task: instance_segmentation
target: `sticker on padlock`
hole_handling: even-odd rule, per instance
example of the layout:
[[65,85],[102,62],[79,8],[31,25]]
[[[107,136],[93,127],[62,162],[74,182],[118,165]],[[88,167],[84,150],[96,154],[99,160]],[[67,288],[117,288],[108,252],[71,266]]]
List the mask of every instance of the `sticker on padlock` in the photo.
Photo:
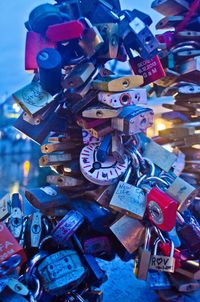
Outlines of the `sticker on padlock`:
[[138,106],[125,106],[127,107],[123,107],[122,111],[119,115],[118,117],[112,119],[112,123],[111,124],[113,128],[114,129],[122,132],[127,135],[133,135],[142,132],[146,132],[147,128],[152,126],[153,124],[154,114],[151,108],[145,108]]
[[55,241],[59,243],[60,245],[65,246],[70,237],[73,235],[83,222],[84,220],[83,215],[77,211],[71,210],[65,215],[63,219],[61,219],[57,225],[56,225],[51,234]]
[[80,166],[82,174],[90,181],[96,184],[101,185],[109,185],[118,181],[119,178],[124,174],[127,169],[128,165],[128,158],[126,155],[125,158],[124,164],[123,164],[118,163],[113,157],[114,156],[108,156],[107,160],[103,163],[99,162],[97,159],[97,154],[99,145],[94,144],[86,146],[82,150],[80,156]]
[[71,290],[74,286],[78,286],[82,282],[86,275],[86,271],[76,251],[68,249],[70,250],[62,250],[47,257],[39,264],[38,269],[38,273],[43,282],[43,286],[48,293],[58,296],[64,294],[67,290]]
[[174,245],[172,241],[171,244],[171,249],[170,256],[168,256],[158,255],[158,245],[160,241],[161,240],[157,240],[155,244],[153,255],[151,255],[149,269],[166,272],[171,272],[173,273],[175,269],[174,249]]
[[146,197],[144,191],[140,188],[128,183],[133,168],[130,166],[127,172],[126,172],[124,180],[119,182],[114,193],[110,202],[109,207],[121,213],[126,215],[137,219],[142,220],[146,209]]
[[98,98],[99,102],[103,103],[113,108],[119,108],[130,105],[139,104],[147,104],[147,94],[145,89],[140,88],[136,88],[136,89],[125,91],[127,92],[117,93],[113,93],[99,92],[98,94]]

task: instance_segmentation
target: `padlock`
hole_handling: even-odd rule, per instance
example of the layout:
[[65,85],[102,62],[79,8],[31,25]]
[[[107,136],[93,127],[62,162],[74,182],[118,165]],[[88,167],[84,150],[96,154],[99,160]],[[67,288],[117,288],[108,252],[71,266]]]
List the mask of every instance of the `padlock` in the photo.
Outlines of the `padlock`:
[[170,49],[173,43],[174,39],[174,32],[172,31],[167,31],[161,34],[157,35],[156,36],[157,40],[163,45],[164,43],[164,48],[166,49]]
[[109,119],[117,117],[121,112],[121,108],[113,109],[109,107],[105,106],[95,106],[93,107],[89,107],[85,110],[82,112],[82,116],[86,118],[90,118],[105,119]]
[[151,5],[151,9],[152,8],[165,16],[178,15],[179,13],[183,13],[189,9],[189,4],[187,1],[183,0],[154,0]]
[[32,31],[28,31],[26,35],[26,39],[25,56],[25,70],[32,71],[37,71],[38,67],[36,59],[37,55],[42,49],[47,48],[55,48],[55,46],[56,46],[54,42],[50,41],[40,34]]
[[114,129],[122,132],[127,135],[131,135],[146,131],[148,127],[152,126],[153,125],[153,121],[154,115],[152,109],[148,108],[144,108],[139,106],[127,106],[122,108],[122,112],[120,113],[118,117],[112,119],[112,123],[111,124],[113,128]]
[[18,294],[22,296],[27,296],[29,294],[29,290],[23,283],[18,280],[14,278],[9,278],[8,284],[7,285],[12,291],[14,293]]
[[81,17],[79,20],[84,24],[85,28],[82,36],[78,43],[79,43],[79,45],[82,49],[85,54],[89,57],[91,57],[97,53],[95,52],[98,52],[104,44],[104,40],[96,26],[93,26],[90,21],[86,18]]
[[109,208],[109,204],[113,194],[116,188],[116,184],[113,184],[109,186],[99,186],[97,189],[88,191],[85,192],[85,196],[96,201],[98,204],[105,208]]
[[65,247],[69,239],[76,231],[81,225],[84,221],[82,214],[77,211],[71,210],[61,219],[52,231],[51,233],[54,240],[62,246]]
[[126,91],[139,86],[143,84],[144,82],[143,77],[138,75],[120,76],[111,75],[107,77],[103,77],[102,79],[97,79],[92,82],[92,85],[94,89],[101,90],[107,92],[121,92]]
[[134,10],[130,13],[126,11],[125,10],[124,16],[119,25],[119,34],[120,36],[124,41],[125,46],[133,49],[139,52],[142,58],[146,59],[154,57],[158,52],[158,42],[152,34],[148,26],[143,22],[145,20],[142,20],[141,16],[138,16],[138,13]]
[[109,155],[111,144],[112,137],[111,134],[109,134],[105,135],[102,139],[102,141],[101,141],[97,151],[97,160],[100,162],[105,162],[107,159]]
[[71,153],[55,154],[43,155],[45,156],[40,157],[39,162],[40,167],[44,167],[54,165],[62,165],[64,162],[72,160],[78,158],[78,150],[74,149],[76,150],[71,151]]
[[116,160],[117,161],[122,164],[124,163],[124,158],[125,154],[123,142],[122,136],[120,132],[116,131],[115,130],[112,134],[112,144],[111,151],[113,156]]
[[145,228],[143,224],[138,220],[124,215],[120,219],[115,222],[110,227],[110,229],[115,236],[116,236],[120,243],[124,246],[127,251],[131,254],[137,250],[144,242],[145,232]]
[[200,280],[200,269],[199,262],[197,261],[188,260],[183,262],[182,263],[181,267],[176,270],[176,272],[191,279],[196,280]]
[[101,48],[98,54],[99,54],[99,58],[105,58],[114,59],[117,57],[118,53],[119,44],[118,25],[117,23],[98,23],[100,24],[95,24],[95,25],[99,31],[104,41],[104,43]]
[[147,281],[150,288],[154,290],[160,290],[167,289],[171,289],[171,285],[172,286],[169,280],[168,276],[165,272],[157,271],[149,271],[148,273],[148,277]]
[[76,20],[71,20],[73,21],[70,21],[58,24],[49,25],[45,34],[47,38],[51,41],[56,42],[68,41],[69,40],[82,38],[81,37],[84,31],[84,26],[80,21]]
[[[174,243],[175,242],[171,241],[167,239],[163,242],[159,243],[159,248],[164,256],[169,256],[171,251],[171,246],[172,242],[173,242],[174,245]],[[175,248],[174,247],[174,252],[175,266],[175,270],[179,268],[180,266],[181,268],[181,262],[183,258],[180,250],[179,250]]]
[[67,194],[64,192],[59,188],[55,186],[44,186],[46,187],[42,187],[30,189],[26,189],[25,191],[25,195],[28,201],[35,207],[41,210],[44,209],[60,207],[64,206],[67,203],[68,199]]
[[119,182],[110,202],[109,207],[121,213],[126,215],[137,219],[142,220],[146,209],[146,199],[144,191],[140,188],[128,183],[132,170],[132,166],[130,166],[127,171],[124,180]]
[[199,289],[200,285],[198,281],[197,280],[193,280],[178,273],[173,273],[175,274],[169,274],[169,278],[172,284],[172,286],[176,288],[179,292],[183,292],[187,293],[188,292],[192,292],[198,289]]
[[4,261],[5,260],[9,259],[12,255],[17,254],[21,256],[21,264],[23,264],[26,260],[26,256],[24,251],[23,248],[22,248],[14,237],[4,223],[0,222],[0,234],[1,232],[0,241],[1,250],[0,259],[0,263]]
[[147,104],[147,97],[146,90],[142,88],[136,88],[136,89],[125,91],[127,92],[117,93],[113,93],[99,92],[98,95],[98,101],[109,106],[113,108],[119,108],[130,105],[136,104]]
[[147,85],[160,79],[166,76],[165,72],[163,68],[160,60],[158,55],[150,59],[147,59],[145,60],[138,56],[137,57],[133,57],[129,55],[130,58],[129,63],[135,74],[137,74],[143,76],[144,80],[144,81],[143,85]]
[[7,193],[7,194],[0,199],[0,221],[4,221],[7,217],[8,218],[11,212],[11,203],[10,194]]
[[[89,133],[96,138],[100,139],[101,138],[106,135],[112,132],[113,131],[113,127],[112,129],[111,124],[109,120],[108,122],[104,122],[104,123],[100,125],[93,128],[88,129]],[[103,120],[105,121],[105,119]]]
[[80,186],[84,184],[84,179],[77,178],[67,175],[58,175],[60,176],[54,175],[48,175],[47,178],[47,183],[51,184],[52,185],[57,185],[57,186],[62,188],[66,190],[72,190],[74,187],[76,190],[77,186]]
[[40,83],[43,89],[53,95],[57,93],[61,90],[61,65],[62,59],[60,54],[56,49],[50,48],[43,48],[37,55],[37,62],[39,70],[39,75]]
[[69,74],[64,78],[62,82],[62,86],[64,89],[68,89],[72,88],[73,89],[78,88],[84,84],[90,79],[92,75],[95,71],[95,67],[92,62],[88,62],[84,63],[81,63],[75,66]]
[[153,187],[149,192],[147,195],[147,199],[146,212],[148,219],[160,229],[163,231],[170,231],[176,224],[176,212],[178,207],[178,203],[170,196],[156,187]]
[[106,161],[102,163],[97,160],[98,145],[94,144],[92,144],[84,147],[81,152],[80,157],[80,167],[81,171],[85,178],[94,183],[100,185],[109,185],[114,183],[118,181],[119,177],[123,175],[125,172],[128,166],[128,159],[126,155],[124,159],[124,164],[121,164],[117,162],[116,161],[113,157],[114,156],[109,156]]
[[1,295],[1,298],[2,302],[18,302],[18,301],[22,302],[26,302],[30,301],[21,295],[16,293],[15,293],[10,290],[8,293],[8,291],[4,291]]
[[39,111],[49,104],[53,101],[53,99],[52,95],[42,88],[41,84],[40,84],[36,82],[32,82],[18,91],[13,94],[13,96],[17,103],[21,106],[23,110],[29,114],[29,115],[34,116],[39,113]]
[[74,242],[80,252],[80,255],[81,259],[85,265],[88,270],[88,275],[86,279],[86,282],[90,282],[93,286],[99,287],[103,282],[107,281],[107,276],[105,272],[100,267],[94,256],[93,256],[89,254],[85,254],[81,243],[80,242],[78,237],[74,234],[73,238],[74,240]]
[[84,253],[93,255],[93,256],[105,259],[105,257],[107,257],[111,256],[112,252],[112,248],[110,239],[106,236],[99,236],[97,237],[89,238],[85,240],[84,239],[83,245]]
[[167,87],[178,81],[179,77],[180,77],[180,73],[179,73],[176,71],[172,70],[168,68],[166,68],[165,71],[166,76],[156,81],[156,84],[163,87]]
[[[186,248],[190,250],[194,255],[198,256],[200,252],[200,246],[199,242],[200,232],[200,226],[196,219],[190,214],[189,215],[189,219],[185,220],[180,214],[178,215],[179,221],[179,225],[177,228],[177,232],[182,243],[183,244],[184,244]],[[183,213],[185,214],[188,212],[186,211]],[[181,218],[181,222],[180,220]]]
[[78,116],[76,121],[79,126],[87,130],[88,131],[93,128],[95,128],[99,126],[101,126],[101,127],[107,123],[108,121],[109,123],[109,119],[89,118],[85,118]]
[[93,101],[97,99],[97,91],[90,89],[92,90],[89,90],[83,97],[82,96],[80,100],[75,102],[76,103],[70,103],[69,107],[72,112],[72,113],[77,114],[82,110],[89,104],[93,102]]
[[157,31],[159,29],[164,29],[173,28],[177,26],[179,22],[183,21],[184,17],[185,16],[179,15],[177,16],[168,16],[163,18],[157,23],[155,27],[156,27]]
[[199,69],[200,56],[197,56],[193,58],[188,60],[180,65],[179,70],[179,71],[181,75],[181,80],[189,80],[190,82],[191,78],[193,82],[199,84],[200,84],[200,83],[198,79],[200,70]]
[[55,24],[61,23],[65,20],[69,20],[69,17],[66,13],[63,17],[63,15],[59,9],[59,7],[48,3],[44,4],[42,4],[33,9],[29,15],[29,19],[27,23],[25,24],[28,29],[39,33],[44,34],[49,26]]
[[49,220],[48,221],[47,217],[44,217],[41,212],[34,212],[28,217],[27,222],[25,228],[25,241],[26,249],[30,251],[39,248],[40,243],[44,237],[48,235],[49,231],[51,230],[51,226]]
[[45,154],[47,154],[55,152],[63,152],[68,151],[74,149],[80,144],[82,143],[77,144],[79,143],[77,143],[72,141],[73,142],[64,142],[54,143],[46,144],[41,146],[41,152]]
[[22,196],[18,193],[14,193],[11,198],[11,211],[10,215],[8,219],[8,228],[15,238],[19,240],[21,236],[23,228],[23,221],[22,202]]
[[149,269],[166,272],[171,272],[173,273],[175,269],[174,248],[174,245],[172,241],[171,244],[171,249],[170,256],[168,256],[158,255],[158,245],[160,241],[160,239],[158,239],[155,244],[153,255],[151,257],[150,262]]
[[43,286],[48,293],[58,296],[65,293],[67,290],[71,290],[74,286],[78,286],[82,282],[86,275],[86,271],[76,251],[68,249],[70,250],[62,250],[48,256],[39,264],[38,269],[38,273],[43,282]]
[[140,247],[138,253],[139,254],[135,257],[134,264],[134,273],[135,277],[141,280],[146,280],[148,275],[149,266],[151,254],[150,245],[151,236],[151,232],[149,228],[147,228],[145,234],[145,240],[144,247]]
[[172,128],[169,128],[164,130],[160,130],[158,134],[163,137],[168,137],[170,139],[180,139],[186,136],[193,135],[195,132],[195,128],[193,127],[184,127],[184,125],[180,125],[182,126],[176,126]]
[[178,210],[181,212],[183,212],[191,203],[199,193],[199,189],[196,188],[191,185],[183,179],[179,177],[176,177],[176,178],[173,182],[169,187],[166,192],[169,195],[173,198],[179,203]]
[[[176,159],[176,155],[168,151],[164,148],[156,143],[152,141],[149,141],[151,142],[145,144],[143,155],[143,157],[149,158],[154,164],[163,170],[167,172],[170,170]],[[158,155],[155,159],[155,154],[159,154],[159,157]]]
[[185,298],[184,300],[185,297],[175,289],[173,288],[169,289],[157,290],[156,293],[157,293],[159,297],[161,302],[169,301],[170,302],[184,302]]

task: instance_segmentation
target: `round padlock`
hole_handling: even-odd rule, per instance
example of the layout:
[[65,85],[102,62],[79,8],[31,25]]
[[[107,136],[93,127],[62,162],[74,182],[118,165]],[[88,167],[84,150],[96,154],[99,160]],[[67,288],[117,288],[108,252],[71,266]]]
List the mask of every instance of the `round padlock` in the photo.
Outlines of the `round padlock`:
[[97,153],[99,145],[100,144],[92,144],[85,146],[82,150],[80,156],[80,166],[82,174],[90,181],[96,184],[101,185],[109,185],[114,183],[118,181],[121,176],[125,173],[128,167],[128,158],[126,155],[124,158],[124,163],[122,164],[116,161],[112,155],[109,155],[106,161],[104,162],[103,163],[97,160]]

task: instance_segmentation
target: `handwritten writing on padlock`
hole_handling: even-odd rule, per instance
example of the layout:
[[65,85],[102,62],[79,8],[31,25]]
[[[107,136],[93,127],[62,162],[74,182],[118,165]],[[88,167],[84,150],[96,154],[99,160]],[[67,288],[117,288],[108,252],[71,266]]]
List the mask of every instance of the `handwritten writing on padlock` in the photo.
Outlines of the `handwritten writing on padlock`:
[[17,241],[8,229],[4,223],[0,222],[0,263],[7,259],[11,256],[17,253],[18,254],[22,257],[22,264],[26,259],[25,254],[23,248],[19,245]]
[[160,255],[157,254],[158,250],[158,245],[160,241],[161,240],[157,240],[154,248],[154,252],[152,256],[151,256],[149,269],[160,271],[168,272],[172,272],[173,273],[175,269],[175,258],[173,257],[174,255],[174,244],[172,240],[171,245],[171,249],[170,256],[166,256]]
[[105,162],[101,163],[101,162],[97,160],[97,153],[99,145],[97,144],[92,144],[85,146],[82,150],[80,156],[80,166],[82,174],[90,181],[99,185],[109,185],[116,182],[119,178],[119,177],[123,175],[127,169],[128,165],[128,159],[126,155],[124,161],[124,162],[125,163],[121,164],[115,160],[113,156],[108,156],[108,157]]

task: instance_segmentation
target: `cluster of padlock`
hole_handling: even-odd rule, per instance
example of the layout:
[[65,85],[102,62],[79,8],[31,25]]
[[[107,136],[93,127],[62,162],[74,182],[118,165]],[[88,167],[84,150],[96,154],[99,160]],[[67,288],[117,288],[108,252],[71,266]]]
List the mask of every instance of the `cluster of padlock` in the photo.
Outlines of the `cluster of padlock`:
[[[172,301],[186,292],[192,292],[200,287],[200,269],[198,260],[200,252],[200,225],[188,208],[200,191],[176,175],[176,156],[146,136],[146,131],[153,123],[153,110],[142,105],[147,103],[146,90],[142,86],[162,78],[165,74],[158,56],[158,43],[148,27],[153,22],[149,16],[138,10],[121,10],[119,1],[83,1],[74,0],[70,1],[56,1],[56,5],[44,4],[36,7],[30,14],[26,24],[27,34],[25,60],[25,70],[34,70],[33,82],[12,95],[24,111],[15,123],[15,127],[41,146],[42,156],[39,161],[40,167],[51,167],[52,173],[47,178],[48,186],[26,190],[25,195],[27,199],[36,210],[30,215],[24,215],[21,197],[17,194],[0,199],[0,230],[5,235],[0,238],[1,247],[0,258],[1,301],[49,301],[74,302],[81,301],[98,302],[102,301],[102,292],[97,288],[108,278],[97,262],[97,258],[111,261],[117,254],[124,262],[134,258],[134,273],[137,278],[143,280],[150,278],[150,285],[156,290],[163,301]],[[130,61],[130,75],[114,74],[107,64],[112,59],[123,62]]]
[[157,23],[156,28],[166,30],[164,33],[157,35],[162,50],[160,53],[161,62],[165,69],[166,75],[163,79],[158,80],[156,90],[163,96],[173,95],[175,101],[174,104],[163,104],[164,107],[173,110],[162,114],[164,118],[172,123],[172,127],[158,132],[163,139],[163,143],[171,143],[173,147],[178,147],[185,155],[185,168],[182,177],[192,184],[200,185],[200,159],[199,150],[200,136],[199,134],[200,124],[199,120],[200,116],[200,83],[199,79],[200,73],[199,65],[200,59],[200,29],[199,13],[200,1],[196,0],[190,1],[179,1],[175,0],[171,1],[166,0],[162,1],[154,0],[151,7],[165,16]]

